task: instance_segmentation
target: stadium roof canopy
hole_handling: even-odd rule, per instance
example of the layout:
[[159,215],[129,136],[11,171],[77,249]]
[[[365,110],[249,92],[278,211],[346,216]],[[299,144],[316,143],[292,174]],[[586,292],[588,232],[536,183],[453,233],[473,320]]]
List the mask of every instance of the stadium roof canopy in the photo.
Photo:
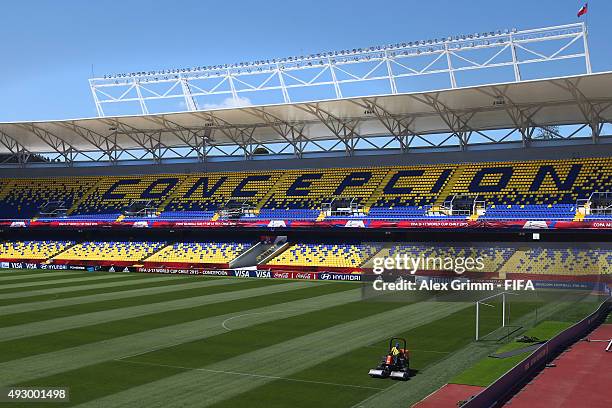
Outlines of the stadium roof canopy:
[[[264,148],[271,153],[291,155],[297,157],[316,152],[342,151],[350,155],[360,150],[443,148],[469,149],[472,145],[514,143],[523,143],[526,147],[538,136],[537,129],[545,130],[546,139],[561,140],[577,137],[588,138],[595,142],[604,137],[612,118],[612,72],[547,79],[497,84],[427,92],[339,99],[313,102],[256,106],[189,112],[49,121],[0,123],[0,153],[14,157],[23,165],[32,154],[49,154],[58,161],[71,163],[80,161],[117,162],[123,160],[152,160],[160,162],[166,159],[187,158],[202,160],[206,157],[225,156],[250,157]],[[558,127],[573,126],[569,132],[561,132]]]

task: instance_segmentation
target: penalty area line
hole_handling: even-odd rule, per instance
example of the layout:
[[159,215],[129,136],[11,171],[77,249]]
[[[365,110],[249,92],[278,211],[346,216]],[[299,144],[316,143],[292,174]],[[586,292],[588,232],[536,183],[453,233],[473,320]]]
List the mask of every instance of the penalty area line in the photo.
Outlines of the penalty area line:
[[243,376],[261,378],[285,381],[306,383],[344,387],[351,388],[370,389],[380,391],[384,390],[384,388],[346,384],[342,384],[322,381],[308,380],[295,379],[277,376],[261,375],[260,374],[244,373],[232,371],[217,370],[211,369],[187,367],[181,366],[132,361],[127,360],[125,359],[115,359],[115,361],[132,364],[137,364],[141,365],[163,367],[186,370],[187,371],[199,371],[220,374],[225,374]]

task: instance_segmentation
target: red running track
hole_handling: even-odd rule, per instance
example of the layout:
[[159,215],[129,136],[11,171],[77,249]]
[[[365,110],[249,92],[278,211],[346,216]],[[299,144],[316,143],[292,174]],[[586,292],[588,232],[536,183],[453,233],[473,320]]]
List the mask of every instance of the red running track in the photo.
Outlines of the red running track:
[[411,407],[414,408],[456,408],[458,402],[467,400],[472,396],[477,395],[484,387],[456,384],[446,384],[438,390]]
[[[568,407],[610,408],[612,404],[612,352],[605,352],[608,343],[579,341],[561,355],[554,361],[555,367],[546,368],[504,406],[514,408],[535,408]],[[612,338],[612,324],[601,325],[587,337],[593,340],[604,340]]]

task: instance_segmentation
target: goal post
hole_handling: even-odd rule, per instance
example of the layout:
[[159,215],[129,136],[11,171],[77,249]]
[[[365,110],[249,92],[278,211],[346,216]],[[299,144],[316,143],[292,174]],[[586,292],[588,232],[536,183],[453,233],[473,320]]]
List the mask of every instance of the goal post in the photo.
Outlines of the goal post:
[[475,303],[475,340],[480,341],[493,334],[500,331],[504,333],[506,328],[512,328],[513,330],[509,331],[496,340],[500,340],[519,330],[521,326],[510,326],[510,304],[508,300],[510,296],[517,295],[514,293],[505,291],[500,293],[494,294],[478,300]]

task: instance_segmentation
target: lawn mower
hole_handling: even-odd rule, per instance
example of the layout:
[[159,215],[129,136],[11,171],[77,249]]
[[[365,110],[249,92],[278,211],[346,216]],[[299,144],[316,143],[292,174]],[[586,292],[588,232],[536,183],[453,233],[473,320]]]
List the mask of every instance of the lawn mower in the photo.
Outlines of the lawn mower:
[[382,360],[376,368],[370,369],[368,374],[373,378],[389,378],[399,380],[408,380],[410,376],[409,353],[406,340],[402,338],[394,338],[390,338],[388,351],[387,355],[383,356]]

